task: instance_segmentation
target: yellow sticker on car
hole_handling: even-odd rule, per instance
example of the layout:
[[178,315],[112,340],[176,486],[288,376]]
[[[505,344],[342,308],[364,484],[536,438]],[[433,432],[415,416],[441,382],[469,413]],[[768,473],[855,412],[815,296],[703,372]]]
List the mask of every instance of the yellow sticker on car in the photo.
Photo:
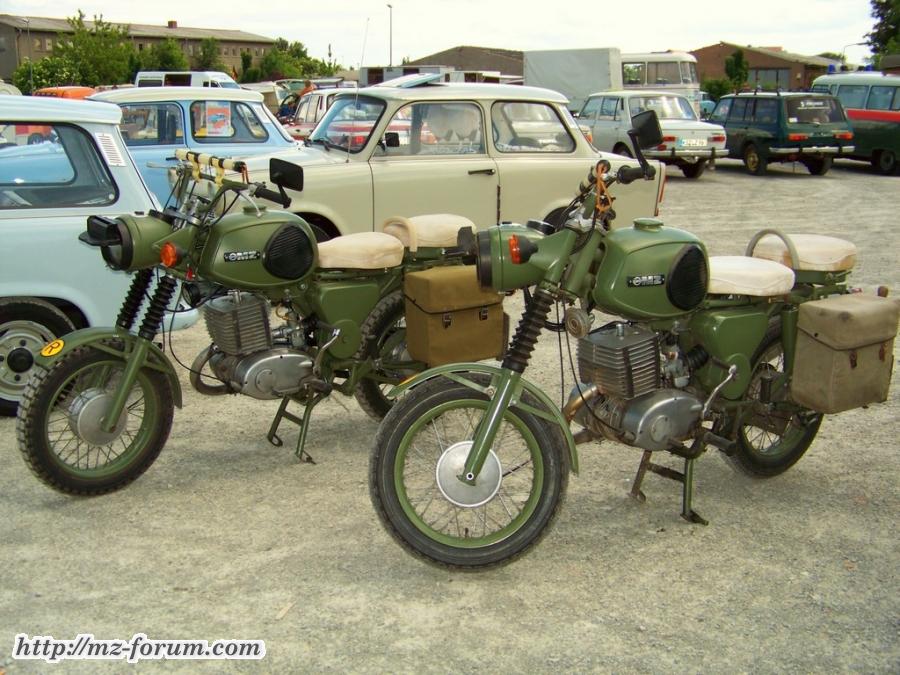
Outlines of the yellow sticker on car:
[[51,357],[56,355],[63,349],[64,345],[64,341],[60,339],[56,339],[44,346],[40,353],[43,357]]

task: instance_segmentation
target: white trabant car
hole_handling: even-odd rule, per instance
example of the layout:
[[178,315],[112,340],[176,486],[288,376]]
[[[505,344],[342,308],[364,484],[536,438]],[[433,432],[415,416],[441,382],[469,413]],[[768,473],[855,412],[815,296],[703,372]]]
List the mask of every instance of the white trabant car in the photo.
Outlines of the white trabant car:
[[590,125],[594,146],[601,150],[609,151],[626,156],[632,156],[627,132],[631,127],[631,119],[635,114],[651,109],[656,111],[663,134],[663,141],[659,146],[644,151],[645,155],[679,167],[686,178],[698,178],[704,171],[708,162],[718,157],[726,156],[726,132],[722,126],[699,120],[690,101],[682,95],[664,92],[623,90],[594,93],[588,98],[578,116],[578,122]]
[[[482,84],[450,84],[433,82],[434,75],[414,76],[362,89],[341,91],[301,148],[247,159],[251,180],[266,180],[269,158],[275,156],[302,166],[305,178],[303,192],[289,192],[294,201],[289,207],[318,229],[317,237],[376,230],[388,217],[441,213],[460,214],[482,228],[504,221],[525,222],[530,219],[553,219],[570,201],[592,165],[605,156],[616,169],[623,164],[636,165],[636,161],[599,152],[591,146],[567,110],[565,97],[549,90],[519,86]],[[653,179],[616,187],[617,226],[628,226],[634,218],[655,215],[662,188],[663,170]]]
[[[0,414],[14,414],[33,365],[33,354],[54,338],[80,327],[113,325],[130,283],[130,275],[108,269],[98,250],[78,241],[90,215],[114,217],[126,213],[142,215],[159,206],[141,178],[119,132],[121,109],[106,103],[77,101],[68,99],[1,96],[0,101],[0,299]],[[184,327],[198,320],[197,310],[191,310],[166,318],[165,327]]]

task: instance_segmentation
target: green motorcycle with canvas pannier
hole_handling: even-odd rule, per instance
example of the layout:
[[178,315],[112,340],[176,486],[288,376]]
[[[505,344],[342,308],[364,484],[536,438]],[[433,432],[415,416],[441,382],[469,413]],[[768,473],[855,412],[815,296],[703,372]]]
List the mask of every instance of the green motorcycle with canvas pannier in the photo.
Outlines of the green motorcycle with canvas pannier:
[[[501,225],[459,240],[475,257],[480,286],[500,292],[530,289],[524,313],[500,367],[474,363],[451,364],[422,372],[391,393],[401,397],[382,422],[370,462],[370,490],[375,509],[388,532],[410,552],[428,561],[459,568],[481,568],[505,563],[523,554],[539,540],[560,510],[570,471],[578,472],[577,443],[607,439],[643,451],[631,494],[643,501],[642,482],[648,470],[682,483],[682,516],[693,523],[706,523],[692,508],[693,464],[708,446],[720,449],[739,470],[759,478],[779,475],[799,460],[815,438],[823,416],[887,399],[900,306],[889,298],[853,293],[846,283],[857,254],[852,243],[829,237],[784,234],[768,229],[754,236],[744,256],[709,257],[703,242],[688,232],[666,227],[656,219],[638,219],[632,227],[613,229],[613,185],[653,176],[640,150],[660,143],[661,134],[653,111],[635,116],[631,135],[639,167],[623,167],[614,175],[601,159],[558,223],[531,221],[527,226]],[[547,327],[577,339],[577,382],[561,411],[541,389],[523,377],[539,335]],[[668,452],[683,460],[683,471],[655,462],[652,453]],[[559,325],[546,321],[552,306],[565,308]],[[620,317],[595,327],[595,311]],[[568,356],[574,374],[576,357]]]
[[[114,328],[84,328],[47,344],[36,359],[37,369],[26,390],[16,423],[19,447],[32,472],[49,487],[71,494],[89,495],[110,492],[131,483],[153,463],[168,438],[175,406],[182,406],[181,385],[159,338],[164,312],[179,287],[189,306],[202,308],[211,343],[193,361],[188,379],[195,390],[206,395],[238,394],[281,402],[266,437],[275,445],[283,445],[277,430],[284,419],[299,425],[297,456],[312,461],[304,446],[313,407],[335,392],[354,396],[369,415],[380,420],[392,404],[385,391],[428,366],[456,360],[497,357],[505,350],[506,336],[501,294],[480,292],[473,268],[462,266],[463,252],[455,248],[459,229],[472,227],[471,220],[447,214],[390,218],[379,232],[365,232],[317,242],[313,229],[300,216],[256,205],[255,196],[289,206],[284,188],[303,190],[302,168],[277,159],[271,160],[270,177],[278,191],[250,181],[242,163],[178,150],[179,164],[173,190],[174,206],[157,213],[90,218],[81,241],[99,248],[108,267],[134,274]],[[404,288],[443,287],[464,300],[445,312],[418,314],[407,327]],[[437,321],[450,345],[437,355],[428,353],[428,330]],[[407,346],[408,327],[417,338]],[[474,314],[478,319],[467,324],[461,318]],[[460,340],[461,328],[472,341]],[[299,405],[300,415],[288,409]]]

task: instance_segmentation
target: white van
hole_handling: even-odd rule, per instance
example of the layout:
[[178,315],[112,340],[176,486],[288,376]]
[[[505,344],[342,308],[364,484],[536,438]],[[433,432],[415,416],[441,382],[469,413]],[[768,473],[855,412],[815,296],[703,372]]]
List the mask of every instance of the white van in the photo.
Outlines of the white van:
[[183,86],[204,87],[239,88],[238,84],[230,76],[223,72],[210,71],[139,71],[134,82],[137,87],[160,86]]

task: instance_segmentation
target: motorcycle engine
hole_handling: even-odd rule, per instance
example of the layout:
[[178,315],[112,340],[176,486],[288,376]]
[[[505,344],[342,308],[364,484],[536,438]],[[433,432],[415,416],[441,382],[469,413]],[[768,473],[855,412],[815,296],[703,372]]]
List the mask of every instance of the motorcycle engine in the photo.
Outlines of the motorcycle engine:
[[204,305],[203,310],[208,332],[216,349],[209,361],[209,367],[220,380],[227,382],[233,391],[259,399],[278,399],[300,390],[304,380],[312,376],[313,361],[306,353],[287,344],[275,345],[269,323],[270,304],[265,298],[249,293],[235,291],[226,296],[215,298]]
[[687,385],[686,360],[681,358],[676,350],[662,355],[659,333],[634,324],[616,323],[597,330],[580,339],[578,345],[578,360],[581,384],[571,392],[567,409],[578,408],[573,419],[596,434],[651,451],[666,450],[685,441],[699,425],[703,402],[691,393],[677,387]]

